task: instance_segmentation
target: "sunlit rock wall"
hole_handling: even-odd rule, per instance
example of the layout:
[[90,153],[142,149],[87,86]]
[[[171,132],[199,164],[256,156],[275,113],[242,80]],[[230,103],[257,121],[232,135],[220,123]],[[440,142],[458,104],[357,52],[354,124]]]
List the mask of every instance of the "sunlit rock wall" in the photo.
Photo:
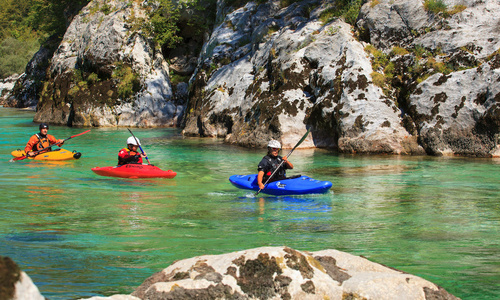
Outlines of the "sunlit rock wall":
[[146,19],[147,15],[141,2],[107,1],[92,1],[73,20],[51,61],[49,79],[46,83],[42,92],[34,120],[76,126],[175,126],[184,109],[184,104],[172,101],[173,95],[168,75],[169,71],[168,66],[161,53],[154,49],[152,40],[140,31],[134,30],[134,22]]
[[[497,107],[499,90],[496,81],[498,70],[495,53],[500,47],[498,31],[500,4],[496,1],[445,1],[447,11],[443,12],[429,11],[421,1],[399,1],[381,0],[368,2],[362,7],[355,26],[345,23],[341,17],[324,24],[319,18],[325,10],[336,6],[335,1],[318,1],[298,2],[282,8],[277,1],[261,3],[249,2],[243,7],[229,9],[220,3],[219,11],[228,12],[214,31],[201,53],[198,67],[191,81],[191,95],[183,122],[185,135],[224,137],[227,142],[252,147],[263,147],[271,137],[280,140],[285,147],[292,147],[306,131],[308,127],[312,127],[312,133],[300,147],[327,147],[351,153],[436,154],[457,154],[487,156],[493,145],[493,135],[499,132]],[[425,103],[450,87],[452,96],[447,106],[460,106],[458,115],[474,115],[457,123],[451,118],[441,119],[450,134],[428,123],[423,115],[440,115],[427,112]],[[444,76],[462,83],[459,89],[449,84],[438,87],[433,81]],[[484,94],[485,99],[477,101],[481,107],[457,103],[460,94],[471,100]],[[463,134],[468,141],[457,147],[457,138]],[[383,56],[385,60],[382,65],[378,61]],[[485,70],[491,76],[480,75]]]

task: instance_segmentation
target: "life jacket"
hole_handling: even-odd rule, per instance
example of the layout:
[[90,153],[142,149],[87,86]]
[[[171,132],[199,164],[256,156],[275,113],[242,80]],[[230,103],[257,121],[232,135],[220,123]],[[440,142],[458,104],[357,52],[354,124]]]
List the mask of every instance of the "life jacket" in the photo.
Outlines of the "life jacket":
[[[142,157],[135,158],[135,156],[139,154],[139,152],[136,152],[131,150],[127,148],[123,148],[122,150],[120,150],[118,157],[118,165],[133,164],[142,164]],[[127,157],[124,157],[120,155],[122,151],[124,151],[125,150],[127,153]]]
[[270,167],[270,170],[265,171],[263,178],[263,182],[266,182],[269,177],[273,174],[278,167],[281,164],[281,165],[279,169],[272,177],[270,182],[281,180],[285,178],[286,178],[286,165],[282,164],[283,160],[280,156],[274,158],[267,155],[262,158],[268,161],[268,167]]
[[[35,144],[32,151],[38,151],[45,148],[50,146],[51,145],[47,134],[44,138],[40,133],[36,133],[35,135],[38,139],[38,143]],[[51,148],[48,148],[46,152],[51,151]]]

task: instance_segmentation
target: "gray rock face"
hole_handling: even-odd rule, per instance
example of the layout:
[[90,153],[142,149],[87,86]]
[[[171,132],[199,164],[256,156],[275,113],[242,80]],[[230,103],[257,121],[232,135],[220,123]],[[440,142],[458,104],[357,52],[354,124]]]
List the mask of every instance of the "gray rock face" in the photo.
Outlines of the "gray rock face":
[[144,9],[138,2],[127,3],[122,1],[92,1],[74,18],[52,60],[49,79],[44,90],[34,120],[38,121],[83,126],[175,126],[184,109],[183,103],[177,104],[172,101],[173,95],[168,75],[168,66],[161,54],[152,47],[152,42],[146,36],[132,28],[133,22],[139,18],[148,18]]
[[12,98],[13,98],[11,94],[14,87],[16,83],[23,75],[14,74],[14,75],[4,79],[0,79],[0,105],[7,106],[16,106]]
[[[495,83],[497,64],[491,56],[500,46],[498,23],[500,8],[498,1],[445,1],[447,12],[438,13],[426,10],[423,2],[380,0],[366,3],[361,9],[356,27],[358,35],[353,35],[353,27],[339,19],[323,25],[318,19],[322,12],[332,4],[327,1],[296,3],[282,9],[276,1],[258,5],[251,1],[244,7],[228,12],[205,46],[200,58],[200,63],[191,82],[192,91],[184,121],[184,134],[189,135],[224,137],[227,142],[253,147],[263,147],[270,138],[280,140],[285,147],[292,147],[310,125],[313,133],[300,147],[328,147],[351,153],[438,154],[457,154],[487,156],[493,145],[493,135],[499,132],[497,107],[498,91]],[[466,118],[468,106],[460,113],[461,120],[457,123],[450,112],[450,118],[442,118],[444,132],[423,120],[423,116],[435,114],[425,110],[427,101],[451,85],[439,87],[432,81],[442,77],[443,73],[457,81],[466,81],[467,76],[475,78],[473,84],[462,83],[459,90],[450,92],[471,98],[488,90],[484,108],[474,108],[474,117]],[[453,100],[443,106],[453,107],[460,104]],[[486,70],[494,79],[477,73]],[[379,53],[367,50],[369,46],[376,49]],[[490,61],[489,67],[477,67]]]
[[435,154],[457,154],[486,156],[495,145],[493,139],[484,139],[488,134],[497,132],[500,128],[500,67],[500,56],[496,59],[477,68],[453,73],[449,75],[435,74],[419,85],[415,93],[410,96],[410,103],[413,114],[417,116],[416,121],[424,147],[430,150]]
[[[249,147],[264,147],[270,139],[278,139],[285,148],[292,148],[310,126],[312,133],[299,147],[323,147],[349,153],[375,153],[491,156],[496,145],[494,136],[500,132],[498,73],[500,56],[500,2],[493,0],[444,0],[445,7],[439,11],[427,6],[424,1],[403,0],[399,1],[387,0],[368,1],[361,8],[355,26],[348,24],[340,16],[323,24],[323,13],[339,4],[334,1],[322,0],[295,2],[284,8],[281,1],[217,2],[217,25],[207,37],[197,61],[193,58],[203,37],[192,35],[179,48],[167,51],[169,66],[161,53],[153,47],[151,37],[134,28],[134,21],[147,19],[146,2],[92,1],[75,17],[51,61],[48,78],[40,88],[40,80],[24,80],[25,95],[40,94],[35,121],[84,126],[182,126],[184,135],[225,138],[226,142]],[[193,72],[189,87],[182,83],[171,86],[169,72],[186,77]],[[187,8],[182,17],[185,23],[196,14]],[[227,3],[243,3],[244,7],[232,7]]]
[[[228,142],[252,146],[262,147],[272,138],[281,140],[284,147],[291,147],[306,131],[307,126],[313,126],[313,134],[300,147],[333,147],[346,152],[423,153],[422,149],[401,124],[400,113],[394,100],[384,95],[383,91],[371,81],[372,66],[363,45],[355,39],[349,25],[340,20],[324,25],[316,19],[323,6],[307,3],[300,4],[296,3],[282,9],[272,2],[260,5],[250,2],[245,6],[227,15],[225,20],[213,33],[202,54],[200,67],[193,81],[194,101],[190,101],[184,132],[188,135],[215,136],[225,137]],[[218,64],[219,68],[212,73],[208,66]],[[309,5],[317,8],[307,15]],[[223,66],[222,61],[231,62]]]
[[[379,0],[378,4],[368,3],[362,7],[357,25],[361,28],[369,31],[369,41],[378,48],[389,49],[393,46],[410,46],[420,45],[429,49],[434,49],[438,48],[445,53],[455,52],[462,47],[466,48],[477,58],[484,58],[500,48],[500,38],[499,31],[500,17],[498,13],[500,9],[500,2],[493,0],[446,0],[442,1],[446,6],[451,15],[447,17],[427,11],[424,6],[424,2],[408,0],[399,1]],[[463,7],[454,13],[454,8]]]
[[[392,47],[417,47],[428,52],[421,62],[427,65],[429,74],[436,73],[412,88],[407,100],[402,101],[408,117],[413,120],[420,143],[428,153],[438,155],[451,155],[456,154],[476,156],[488,156],[495,144],[494,135],[499,133],[500,127],[498,106],[500,100],[499,75],[500,23],[500,3],[496,1],[442,1],[446,4],[448,17],[443,12],[436,14],[426,10],[422,2],[408,1],[380,1],[378,5],[365,4],[362,9],[358,26],[368,32],[368,40],[384,51],[390,51]],[[445,64],[456,66],[451,70],[441,71]],[[435,58],[429,52],[435,53]]]
[[408,46],[412,44],[414,34],[423,30],[434,22],[433,15],[426,12],[423,5],[423,1],[413,1],[409,0],[397,1],[385,1],[383,0],[376,3],[368,3],[362,7],[357,24],[357,26],[369,32],[369,40],[375,47],[389,49],[394,45],[403,46]]
[[364,258],[335,250],[327,250],[315,252],[304,252],[285,247],[265,247],[219,255],[207,255],[178,261],[147,279],[132,295],[141,299],[409,299],[458,299],[440,287],[419,277],[412,275],[371,262]]

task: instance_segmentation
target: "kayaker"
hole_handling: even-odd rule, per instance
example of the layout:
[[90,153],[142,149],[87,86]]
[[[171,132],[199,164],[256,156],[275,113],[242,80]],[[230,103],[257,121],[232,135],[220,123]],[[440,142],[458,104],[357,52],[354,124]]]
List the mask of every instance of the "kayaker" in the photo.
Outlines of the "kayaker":
[[[64,141],[63,139],[56,139],[53,135],[48,134],[49,126],[45,123],[40,123],[39,128],[40,132],[33,135],[29,140],[24,150],[27,156],[30,157],[35,155],[35,152],[48,147],[56,144],[59,146],[63,145]],[[51,151],[51,148],[47,148],[45,152]]]
[[146,153],[143,154],[137,151],[139,147],[140,143],[140,140],[135,138],[132,136],[127,139],[127,148],[124,148],[119,151],[118,158],[118,165],[133,164],[142,164],[143,160],[141,159],[146,157]]
[[[258,166],[258,171],[257,182],[261,190],[265,188],[264,184],[273,173],[274,173],[272,177],[269,182],[285,179],[286,177],[286,169],[293,169],[293,164],[288,160],[286,156],[282,157],[278,155],[281,148],[280,142],[276,140],[270,140],[267,147],[268,151],[267,155],[263,157],[261,161]],[[279,169],[275,173],[274,172],[278,167],[279,165]]]

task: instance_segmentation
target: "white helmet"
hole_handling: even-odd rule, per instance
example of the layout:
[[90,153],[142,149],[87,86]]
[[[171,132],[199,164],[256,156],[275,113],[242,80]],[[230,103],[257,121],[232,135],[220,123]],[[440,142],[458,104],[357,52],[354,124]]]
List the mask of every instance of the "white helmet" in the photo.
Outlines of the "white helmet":
[[275,140],[270,140],[268,144],[268,147],[271,148],[276,148],[281,149],[281,145],[279,141]]
[[142,145],[140,143],[140,139],[139,141],[138,137],[136,142],[136,138],[135,138],[132,136],[127,139],[127,144],[129,144],[138,146]]

